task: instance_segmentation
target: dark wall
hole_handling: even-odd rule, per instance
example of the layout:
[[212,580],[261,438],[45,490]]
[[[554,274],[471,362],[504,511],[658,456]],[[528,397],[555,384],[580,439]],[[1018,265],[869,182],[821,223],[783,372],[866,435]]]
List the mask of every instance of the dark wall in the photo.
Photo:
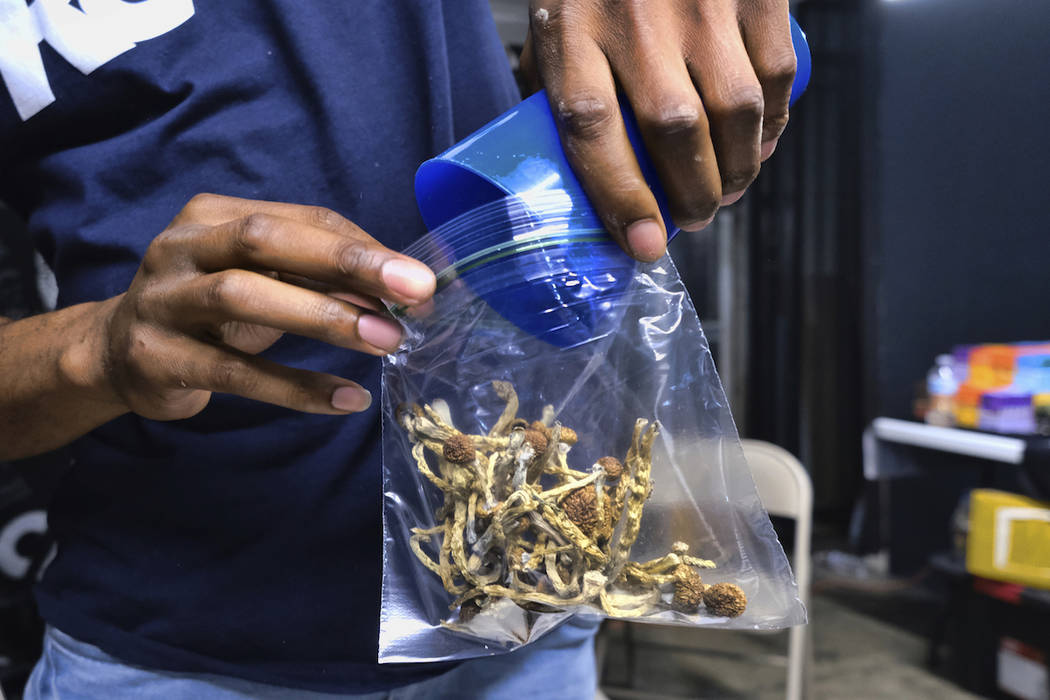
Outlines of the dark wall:
[[774,442],[795,453],[811,473],[818,518],[846,522],[860,487],[862,418],[860,349],[861,343],[861,182],[859,165],[863,148],[863,39],[866,35],[862,3],[837,0],[809,0],[798,5],[795,15],[807,34],[814,62],[810,87],[793,108],[790,122],[773,157],[765,163],[755,184],[735,208],[739,227],[736,238],[747,253],[745,313],[747,332],[745,406],[732,406],[744,435]]
[[871,3],[874,69],[872,103],[867,265],[867,408],[869,415],[909,416],[914,382],[922,379],[935,354],[960,343],[1050,338],[1050,73],[1050,3],[1045,0],[885,0]]

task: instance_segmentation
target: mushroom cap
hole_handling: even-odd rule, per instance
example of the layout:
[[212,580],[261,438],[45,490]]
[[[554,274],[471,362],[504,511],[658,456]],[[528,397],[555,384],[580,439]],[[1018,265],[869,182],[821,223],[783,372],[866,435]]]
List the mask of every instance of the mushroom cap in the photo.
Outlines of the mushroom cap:
[[593,488],[583,487],[573,491],[562,501],[561,506],[566,515],[573,523],[577,525],[583,533],[591,537],[598,525],[597,497]]
[[531,445],[537,455],[541,454],[547,449],[549,442],[547,435],[543,432],[530,428],[525,430],[525,441]]
[[747,603],[746,595],[740,587],[731,583],[719,583],[707,587],[703,594],[703,602],[710,613],[717,616],[732,617],[737,617],[745,611]]
[[704,600],[704,593],[705,587],[700,576],[692,567],[680,563],[672,572],[675,579],[672,606],[675,610],[685,613],[695,613]]
[[550,432],[550,428],[540,421],[536,420],[526,426],[527,429],[534,430],[542,433],[549,438]]
[[621,476],[623,471],[623,465],[617,458],[610,456],[603,456],[596,463],[603,468],[607,478],[615,480]]
[[570,446],[575,445],[578,441],[578,435],[573,429],[563,426],[562,425],[559,435],[559,442],[563,443]]
[[455,433],[448,438],[444,443],[443,448],[443,455],[445,459],[454,464],[463,464],[472,462],[475,458],[475,451],[473,440],[469,437],[461,433]]

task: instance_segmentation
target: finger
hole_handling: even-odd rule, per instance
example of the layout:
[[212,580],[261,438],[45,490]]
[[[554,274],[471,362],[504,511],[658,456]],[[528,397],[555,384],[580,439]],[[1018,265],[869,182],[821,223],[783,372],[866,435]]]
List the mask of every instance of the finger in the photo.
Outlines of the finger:
[[353,292],[340,291],[332,285],[289,273],[280,274],[277,278],[286,283],[332,296],[362,308],[382,313],[386,310],[384,304],[378,298]]
[[[339,292],[329,291],[328,294],[333,297],[352,304],[357,307],[382,314],[386,314],[387,310],[380,300],[367,296],[351,292]],[[430,304],[433,300],[428,300],[423,304]]]
[[256,213],[288,219],[351,237],[371,237],[358,226],[333,210],[326,207],[240,198],[215,194],[204,193],[193,196],[176,218],[176,222],[183,224],[193,224],[213,226],[249,217]]
[[408,318],[415,319],[421,319],[429,317],[434,311],[436,307],[433,298],[415,307],[412,307],[406,310],[405,314]]
[[788,121],[790,96],[796,70],[796,58],[792,41],[787,0],[766,0],[765,2],[749,4],[743,7],[740,22],[745,46],[762,89],[764,104],[762,131],[762,160],[767,159],[772,153]]
[[181,361],[170,363],[168,382],[173,386],[231,394],[295,410],[319,414],[337,414],[364,411],[371,405],[371,394],[357,383],[332,375],[287,367],[260,357],[184,337],[174,342]]
[[763,142],[760,155],[760,159],[763,163],[770,158],[775,150],[778,144],[779,137],[778,137],[771,140]]
[[354,291],[408,305],[419,304],[432,296],[437,282],[432,271],[420,262],[386,248],[366,234],[350,237],[296,221],[267,214],[255,213],[245,218],[195,231],[192,236],[193,256],[198,267],[206,272],[235,268],[274,270],[330,284],[342,291]]
[[396,322],[378,315],[366,313],[352,304],[322,293],[305,289],[245,270],[231,269],[198,277],[170,294],[171,308],[177,309],[181,319],[175,319],[176,323],[216,326],[232,321],[260,325],[310,338],[334,345],[377,355],[395,351],[401,341],[402,329]]
[[677,47],[647,35],[655,30],[647,25],[634,24],[634,38],[626,44],[629,48],[610,52],[610,60],[631,104],[647,151],[660,179],[674,223],[684,230],[698,230],[710,223],[718,208],[722,190],[718,165],[703,104]]
[[616,97],[613,77],[604,53],[590,38],[571,32],[570,21],[556,5],[545,12],[543,21],[536,20],[540,10],[533,12],[532,27],[537,66],[544,82],[568,160],[610,234],[636,259],[652,262],[662,256],[666,248],[666,234],[656,201],[644,180],[628,139]]
[[700,92],[710,123],[710,129],[721,179],[724,202],[734,201],[754,179],[759,170],[763,104],[762,88],[753,69],[738,28],[735,16],[723,10],[714,9],[708,12],[698,30],[690,39],[686,49],[689,70]]

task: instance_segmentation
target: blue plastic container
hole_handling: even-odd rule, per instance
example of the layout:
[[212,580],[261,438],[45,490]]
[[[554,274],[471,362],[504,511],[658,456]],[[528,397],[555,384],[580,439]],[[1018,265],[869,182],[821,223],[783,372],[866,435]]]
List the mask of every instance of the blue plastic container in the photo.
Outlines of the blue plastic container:
[[[419,166],[414,186],[421,214],[450,269],[476,290],[494,309],[517,326],[564,348],[590,340],[601,327],[608,299],[624,292],[636,265],[604,231],[595,212],[566,159],[545,91],[530,97],[445,152]],[[666,201],[628,105],[621,101],[627,131],[644,176],[659,203],[670,239],[678,232],[667,211]],[[791,26],[798,68],[791,96],[792,105],[809,83],[810,57],[804,34],[792,17]],[[541,230],[553,215],[572,228],[545,240],[532,238],[526,247],[507,246],[533,230]],[[468,213],[476,210],[489,219],[483,222]],[[497,278],[504,283],[494,285],[491,278]],[[459,264],[469,259],[469,268]],[[505,206],[493,204],[505,199]]]

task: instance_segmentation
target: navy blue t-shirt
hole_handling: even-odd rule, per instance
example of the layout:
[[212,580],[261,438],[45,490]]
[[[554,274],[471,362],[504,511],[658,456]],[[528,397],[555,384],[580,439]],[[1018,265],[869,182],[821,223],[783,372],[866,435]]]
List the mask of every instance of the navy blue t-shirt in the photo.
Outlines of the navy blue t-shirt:
[[[126,289],[147,246],[195,192],[328,206],[337,210],[393,249],[401,249],[423,232],[411,189],[415,167],[512,105],[518,98],[485,0],[384,0],[380,2],[314,2],[299,0],[54,0],[0,0],[0,167],[0,197],[26,216],[31,233],[57,276],[60,306],[111,297]],[[434,666],[381,667],[376,664],[381,558],[380,425],[376,408],[347,418],[306,415],[217,394],[202,414],[187,420],[158,423],[127,414],[73,443],[74,461],[48,513],[59,548],[36,592],[43,617],[60,629],[132,663],[167,669],[224,674],[288,686],[361,693],[411,682],[440,671]],[[354,378],[378,396],[380,360],[288,335],[265,354],[277,362]]]

